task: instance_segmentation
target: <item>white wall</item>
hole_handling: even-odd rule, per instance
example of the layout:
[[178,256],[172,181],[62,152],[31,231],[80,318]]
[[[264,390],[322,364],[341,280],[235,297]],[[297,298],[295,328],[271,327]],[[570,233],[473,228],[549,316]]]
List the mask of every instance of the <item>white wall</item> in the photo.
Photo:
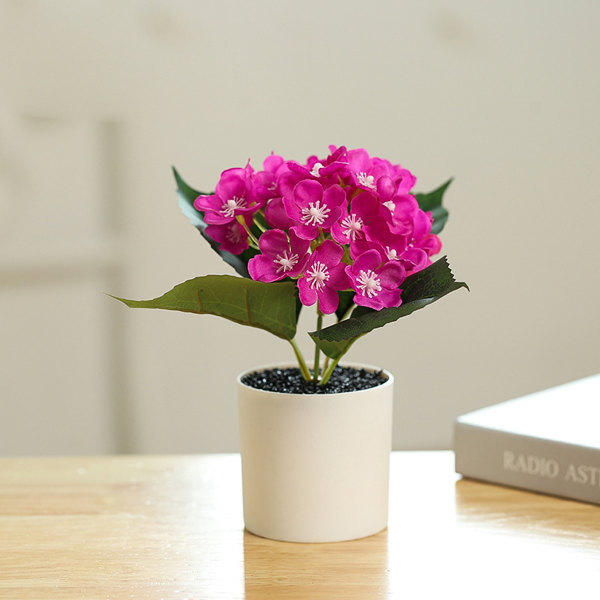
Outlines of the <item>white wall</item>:
[[525,0],[436,2],[281,1],[0,1],[0,355],[0,454],[224,451],[237,449],[234,375],[247,367],[293,357],[285,342],[211,317],[124,309],[104,296],[104,292],[139,298],[153,297],[197,274],[228,272],[177,210],[170,170],[172,163],[195,188],[212,189],[221,170],[253,160],[256,165],[272,150],[299,161],[333,143],[365,148],[411,169],[419,179],[418,190],[428,191],[452,175],[456,178],[445,199],[452,216],[442,236],[454,273],[472,287],[358,342],[348,356],[350,360],[386,366],[397,378],[394,442],[395,448],[442,448],[450,446],[452,421],[459,413],[600,371],[600,288],[596,231],[600,217],[597,166],[600,155],[600,74],[598,70],[600,6],[596,1]]

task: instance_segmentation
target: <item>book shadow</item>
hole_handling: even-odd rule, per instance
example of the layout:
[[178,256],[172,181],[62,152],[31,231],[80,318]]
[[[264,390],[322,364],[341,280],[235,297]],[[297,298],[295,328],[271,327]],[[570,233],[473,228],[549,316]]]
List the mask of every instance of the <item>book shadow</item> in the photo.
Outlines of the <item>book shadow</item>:
[[561,541],[577,539],[579,543],[597,548],[600,537],[600,507],[588,503],[560,498],[553,496],[465,478],[460,478],[455,485],[455,504],[457,521],[462,525],[478,527],[494,532],[515,535],[522,537]]

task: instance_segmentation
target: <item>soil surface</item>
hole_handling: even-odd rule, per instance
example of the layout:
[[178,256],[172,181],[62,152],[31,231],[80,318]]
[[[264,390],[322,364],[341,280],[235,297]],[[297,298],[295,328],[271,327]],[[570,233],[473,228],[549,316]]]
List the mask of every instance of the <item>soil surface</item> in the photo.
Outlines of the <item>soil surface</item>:
[[262,390],[284,393],[309,394],[330,394],[369,389],[380,385],[386,382],[387,378],[382,371],[369,371],[352,367],[341,367],[337,366],[334,371],[329,381],[325,386],[321,386],[314,382],[308,382],[303,379],[299,368],[272,369],[251,373],[245,376],[241,380],[245,385]]

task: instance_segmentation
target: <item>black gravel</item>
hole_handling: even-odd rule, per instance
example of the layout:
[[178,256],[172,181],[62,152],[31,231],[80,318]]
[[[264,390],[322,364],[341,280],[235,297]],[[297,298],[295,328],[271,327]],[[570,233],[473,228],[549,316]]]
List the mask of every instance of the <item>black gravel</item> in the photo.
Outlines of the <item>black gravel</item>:
[[328,394],[348,392],[373,388],[386,382],[387,378],[382,371],[371,371],[350,367],[338,367],[334,370],[330,379],[325,386],[321,386],[314,382],[306,382],[300,372],[299,368],[271,369],[247,374],[240,380],[247,386],[263,390],[282,393],[311,394]]

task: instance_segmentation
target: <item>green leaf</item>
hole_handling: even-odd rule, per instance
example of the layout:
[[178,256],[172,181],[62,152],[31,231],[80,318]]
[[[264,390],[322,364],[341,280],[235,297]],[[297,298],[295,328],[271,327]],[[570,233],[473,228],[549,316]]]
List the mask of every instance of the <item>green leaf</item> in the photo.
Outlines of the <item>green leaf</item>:
[[296,286],[292,281],[274,283],[265,283],[230,275],[209,275],[192,279],[178,285],[158,298],[144,301],[130,300],[111,296],[132,308],[146,308],[172,310],[202,314],[210,314],[220,316],[237,323],[262,329],[288,341],[295,336],[297,319]]
[[433,218],[433,223],[431,233],[438,234],[441,232],[448,218],[448,212],[442,205],[443,196],[446,190],[452,181],[450,178],[448,181],[433,191],[428,193],[417,193],[415,196],[420,208],[426,212],[432,212]]
[[352,313],[350,318],[319,331],[309,332],[310,336],[326,355],[333,359],[343,356],[357,339],[375,329],[397,320],[431,304],[451,292],[463,287],[469,289],[465,283],[455,281],[445,256],[425,269],[408,277],[402,285],[402,304],[395,308],[386,308],[379,311],[364,307],[357,307]]
[[198,191],[189,186],[182,178],[173,166],[173,172],[177,185],[177,194],[179,201],[179,205],[182,211],[194,227],[198,229],[203,238],[208,242],[213,250],[242,277],[249,278],[247,265],[249,260],[259,252],[253,249],[248,249],[239,255],[235,255],[229,252],[221,250],[216,242],[204,233],[207,226],[204,220],[204,214],[194,207],[194,200],[200,195],[207,195],[206,193]]

